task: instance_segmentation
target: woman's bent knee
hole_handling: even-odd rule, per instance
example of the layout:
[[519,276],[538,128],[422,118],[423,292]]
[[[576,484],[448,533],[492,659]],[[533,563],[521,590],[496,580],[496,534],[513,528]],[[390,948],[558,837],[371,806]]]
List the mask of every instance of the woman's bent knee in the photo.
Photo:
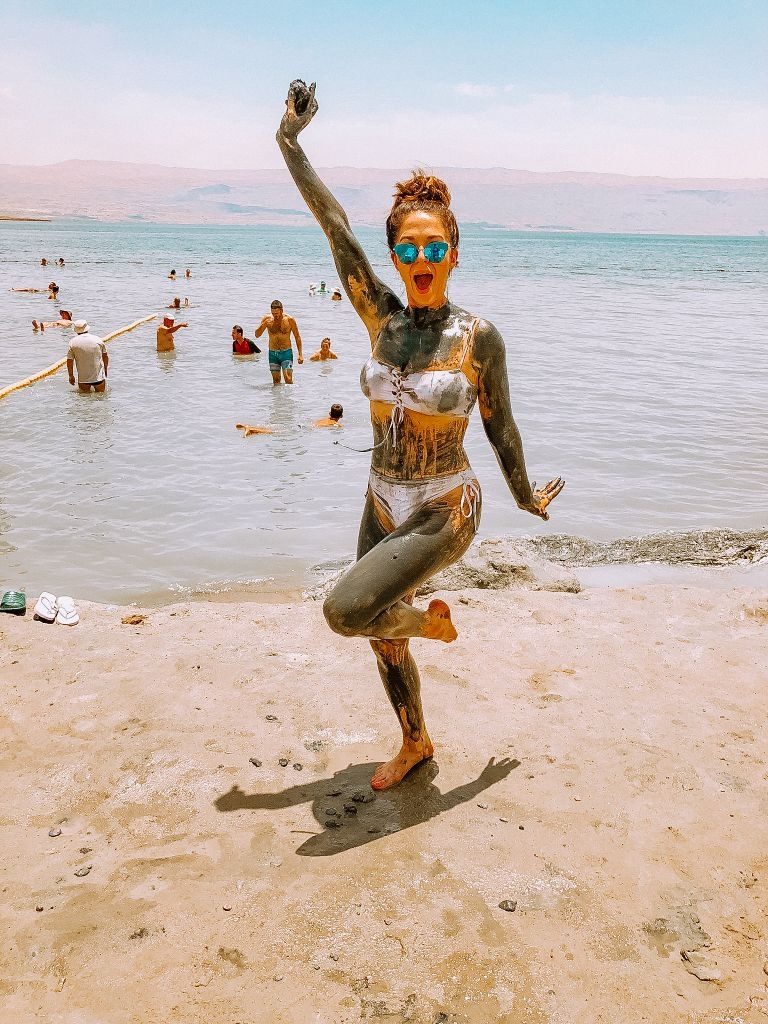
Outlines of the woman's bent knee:
[[359,631],[364,625],[350,604],[340,599],[335,593],[331,593],[326,599],[323,606],[324,616],[330,628],[336,633],[343,636],[352,636],[359,635]]

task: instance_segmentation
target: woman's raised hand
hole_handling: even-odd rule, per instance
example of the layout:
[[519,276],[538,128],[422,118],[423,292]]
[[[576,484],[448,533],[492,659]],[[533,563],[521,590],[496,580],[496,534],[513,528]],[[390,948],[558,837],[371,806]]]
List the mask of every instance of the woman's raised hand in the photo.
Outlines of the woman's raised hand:
[[295,138],[311,121],[318,109],[318,105],[315,96],[316,82],[308,86],[301,80],[294,80],[290,85],[286,101],[286,110],[283,116],[280,127],[280,134],[286,137]]
[[519,507],[534,514],[545,520],[549,520],[549,515],[546,510],[548,505],[559,495],[566,483],[560,476],[548,482],[545,486],[537,490],[534,482],[533,487],[532,501],[528,504]]

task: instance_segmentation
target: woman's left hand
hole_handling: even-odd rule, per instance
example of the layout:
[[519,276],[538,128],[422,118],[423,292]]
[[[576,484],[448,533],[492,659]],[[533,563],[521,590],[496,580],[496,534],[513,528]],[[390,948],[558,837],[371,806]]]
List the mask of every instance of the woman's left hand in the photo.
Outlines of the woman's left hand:
[[534,482],[533,487],[533,493],[531,503],[519,506],[520,508],[540,517],[545,520],[549,520],[549,515],[546,510],[548,505],[559,495],[565,485],[565,482],[560,476],[548,482],[545,486],[537,490]]

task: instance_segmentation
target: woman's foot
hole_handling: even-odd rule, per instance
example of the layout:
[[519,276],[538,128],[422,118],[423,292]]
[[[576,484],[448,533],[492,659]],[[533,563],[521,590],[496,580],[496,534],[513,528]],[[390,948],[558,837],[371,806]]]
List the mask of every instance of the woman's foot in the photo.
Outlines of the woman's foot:
[[450,607],[443,601],[436,598],[430,602],[427,609],[421,636],[427,638],[441,640],[447,643],[454,641],[457,637],[457,632],[451,621]]
[[434,748],[428,736],[424,732],[418,740],[404,739],[400,752],[393,759],[379,767],[374,774],[371,781],[371,787],[378,791],[385,790],[396,785],[404,778],[406,774],[423,761],[432,757]]

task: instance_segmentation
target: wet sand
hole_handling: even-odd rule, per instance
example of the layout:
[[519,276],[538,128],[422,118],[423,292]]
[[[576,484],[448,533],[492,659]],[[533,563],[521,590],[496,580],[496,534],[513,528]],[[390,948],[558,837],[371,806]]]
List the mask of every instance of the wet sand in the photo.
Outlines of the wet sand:
[[374,796],[366,784],[379,760],[393,751],[396,722],[382,691],[368,644],[331,635],[317,603],[274,604],[193,602],[151,609],[140,625],[121,623],[133,609],[81,605],[81,625],[71,628],[0,617],[0,675],[5,693],[0,748],[2,771],[2,1019],[80,1024],[344,1024],[364,1020],[536,1024],[763,1022],[768,1012],[768,798],[765,719],[768,652],[768,590],[649,586],[570,593],[477,591],[447,594],[461,637],[451,646],[414,642],[436,757],[395,790]]

